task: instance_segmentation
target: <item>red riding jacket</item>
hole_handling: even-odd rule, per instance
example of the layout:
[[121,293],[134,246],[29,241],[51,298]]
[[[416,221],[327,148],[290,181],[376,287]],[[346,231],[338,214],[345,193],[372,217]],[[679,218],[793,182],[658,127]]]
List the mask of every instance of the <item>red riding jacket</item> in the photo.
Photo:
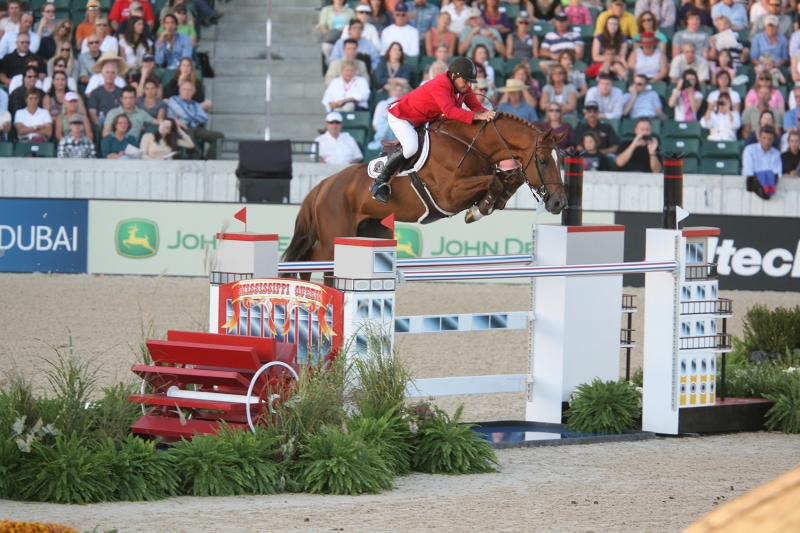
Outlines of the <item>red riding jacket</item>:
[[[456,93],[453,84],[445,74],[441,74],[399,99],[389,107],[389,112],[397,118],[410,121],[414,127],[446,117],[446,118],[467,123],[472,123],[475,111],[486,111],[470,88],[466,93]],[[466,103],[471,110],[470,112],[462,108],[462,103]]]

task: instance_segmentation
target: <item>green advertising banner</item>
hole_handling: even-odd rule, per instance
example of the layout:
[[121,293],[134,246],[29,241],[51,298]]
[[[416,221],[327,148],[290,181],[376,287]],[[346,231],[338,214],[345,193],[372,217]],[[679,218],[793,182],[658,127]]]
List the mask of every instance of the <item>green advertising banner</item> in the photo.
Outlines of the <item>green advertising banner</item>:
[[[88,256],[88,272],[102,274],[205,276],[209,269],[207,264],[217,247],[215,235],[224,229],[229,232],[244,232],[244,224],[232,216],[244,206],[240,204],[207,203],[115,201],[91,200],[89,205]],[[427,225],[396,223],[395,237],[398,241],[398,258],[406,258],[475,255],[494,255],[531,253],[531,224],[559,224],[561,217],[527,210],[507,210],[497,212],[470,225],[465,224],[462,215]],[[247,204],[247,231],[279,234],[279,251],[284,251],[291,238],[299,205]],[[614,213],[586,213],[582,216],[585,223],[614,223]]]

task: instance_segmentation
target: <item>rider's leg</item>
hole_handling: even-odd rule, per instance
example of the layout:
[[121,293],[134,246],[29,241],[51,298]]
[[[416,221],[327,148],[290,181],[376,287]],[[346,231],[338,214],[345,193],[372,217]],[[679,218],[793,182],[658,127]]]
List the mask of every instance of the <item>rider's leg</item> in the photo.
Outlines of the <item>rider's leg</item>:
[[397,118],[389,112],[388,115],[388,124],[401,144],[401,146],[388,156],[383,172],[375,179],[370,189],[374,199],[382,203],[387,203],[391,195],[391,189],[388,183],[394,174],[403,164],[406,160],[411,158],[418,151],[418,140],[417,133],[411,123]]

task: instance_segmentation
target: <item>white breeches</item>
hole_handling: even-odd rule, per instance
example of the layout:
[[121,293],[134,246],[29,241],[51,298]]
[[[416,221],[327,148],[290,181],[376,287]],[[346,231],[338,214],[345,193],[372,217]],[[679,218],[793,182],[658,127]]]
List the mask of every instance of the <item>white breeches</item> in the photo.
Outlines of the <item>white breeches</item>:
[[396,117],[390,112],[388,114],[388,123],[402,147],[403,151],[403,156],[408,160],[417,153],[419,147],[418,136],[416,131],[410,122]]

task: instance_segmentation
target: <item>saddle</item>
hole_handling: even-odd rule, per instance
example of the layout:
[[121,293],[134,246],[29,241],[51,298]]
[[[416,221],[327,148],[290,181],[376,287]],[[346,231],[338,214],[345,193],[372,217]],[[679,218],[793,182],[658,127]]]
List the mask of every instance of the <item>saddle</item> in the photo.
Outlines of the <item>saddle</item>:
[[[417,129],[420,148],[415,156],[403,164],[396,176],[406,176],[419,171],[424,165],[428,158],[430,151],[430,141],[428,127],[428,123]],[[391,141],[381,140],[382,149],[379,156],[372,160],[368,164],[368,174],[373,179],[379,176],[388,157],[400,145],[399,141]]]

